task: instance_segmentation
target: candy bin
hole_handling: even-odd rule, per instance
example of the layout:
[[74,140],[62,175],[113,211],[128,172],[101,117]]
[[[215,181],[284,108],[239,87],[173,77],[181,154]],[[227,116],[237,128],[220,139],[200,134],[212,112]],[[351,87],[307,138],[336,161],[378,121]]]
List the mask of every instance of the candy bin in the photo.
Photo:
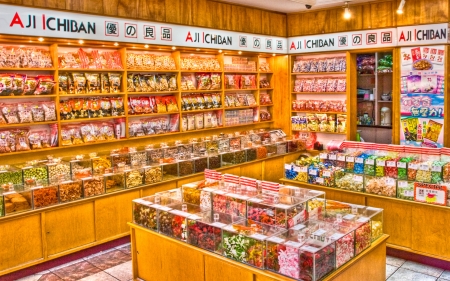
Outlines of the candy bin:
[[443,178],[443,166],[447,163],[443,161],[439,161],[435,160],[437,161],[433,161],[431,165],[431,183],[438,183],[442,182]]
[[408,172],[407,167],[408,163],[414,160],[414,159],[415,158],[406,156],[407,157],[400,157],[396,164],[397,164],[397,179],[402,180],[407,180],[408,178]]
[[39,164],[38,165],[38,161],[31,161],[24,165],[18,166],[22,171],[23,182],[25,186],[25,188],[33,187],[39,185],[43,185],[48,183],[48,175],[47,166]]
[[96,156],[92,158],[91,157],[92,166],[94,175],[100,175],[104,173],[105,173],[105,171],[111,168],[111,158],[107,156]]
[[179,166],[179,175],[180,177],[190,175],[194,173],[194,160],[187,159],[185,160],[179,160],[178,164]]
[[163,174],[163,181],[171,180],[176,178],[179,176],[178,171],[178,163],[166,163],[161,165]]
[[149,145],[146,147],[147,157],[148,163],[157,164],[159,164],[163,162],[164,155],[163,150],[162,148],[154,148],[153,145]]
[[229,152],[221,153],[221,166],[225,166],[234,165],[236,164],[235,151],[231,151]]
[[276,154],[278,155],[282,154],[286,154],[287,152],[287,142],[285,141],[277,141],[276,144],[277,150]]
[[411,181],[399,180],[397,182],[397,198],[402,199],[414,201],[414,182]]
[[347,153],[346,159],[346,163],[345,170],[346,172],[353,173],[354,172],[355,158],[361,155],[361,152],[359,151],[355,151],[348,154]]
[[248,160],[246,158],[246,154],[245,150],[238,150],[236,151],[235,152],[235,164],[239,164],[244,163]]
[[161,165],[153,165],[151,166],[144,166],[144,180],[145,184],[151,184],[161,182],[163,179],[163,174]]
[[115,173],[108,173],[103,175],[103,179],[106,193],[109,193],[125,189],[126,185],[125,180],[126,176],[124,172],[117,172]]
[[195,182],[191,183],[182,185],[181,189],[182,191],[182,202],[187,203],[198,205],[203,209],[212,209],[212,194],[219,186],[219,181],[213,181],[201,180],[203,181]]
[[48,185],[44,186],[38,186],[31,188],[33,201],[33,208],[36,209],[51,206],[59,203],[58,196],[58,185]]
[[180,144],[177,144],[178,149],[178,153],[188,154],[193,153],[193,145],[191,144],[184,144],[178,143]]
[[244,177],[240,177],[239,181],[242,194],[244,194],[250,197],[252,197],[257,195],[260,193],[260,189],[258,188],[258,184],[256,179]]
[[125,173],[125,187],[127,188],[131,188],[138,187],[144,184],[144,169],[142,168],[139,168],[135,169],[125,170],[124,175]]
[[425,161],[427,162],[422,162],[418,164],[418,167],[415,180],[419,182],[431,183],[432,176],[431,175],[431,162]]
[[307,201],[307,209],[308,219],[320,219],[324,217],[326,204],[325,205],[326,200],[323,198],[313,198]]
[[111,151],[110,158],[112,167],[116,167],[119,164],[131,165],[131,160],[128,148],[123,148],[125,149],[115,150]]
[[214,150],[216,151],[220,151],[219,148],[219,140],[215,139],[215,140],[208,139],[204,141],[204,143],[206,151]]
[[369,152],[366,151],[359,155],[360,156],[355,157],[354,172],[356,174],[364,174],[364,161],[370,156]]
[[267,155],[268,157],[275,156],[277,153],[277,145],[274,143],[271,143],[263,145],[266,147],[267,151]]
[[54,158],[56,159],[51,159],[45,164],[47,167],[49,183],[54,184],[52,183],[57,183],[60,179],[61,177],[65,178],[70,177],[71,170],[70,165],[68,162],[60,160],[62,159],[60,158]]
[[257,153],[257,159],[262,159],[267,158],[268,154],[268,152],[266,146],[258,145],[254,146],[256,147]]
[[334,187],[335,183],[335,175],[334,177],[335,168],[332,166],[328,164],[324,164],[319,171],[319,176],[316,180],[317,184],[329,187]]
[[386,177],[381,177],[365,176],[365,192],[379,195],[392,197],[396,197],[397,192],[396,188],[397,184],[395,179],[394,178]]
[[250,198],[244,194],[243,195],[242,189],[238,188],[238,190],[234,193],[228,193],[225,195],[227,208],[225,213],[235,216],[242,217],[246,217],[247,211],[247,200]]
[[171,227],[168,218],[168,213],[171,209],[169,206],[180,203],[177,200],[169,199],[164,202],[161,201],[161,195],[154,195],[134,200],[133,201],[133,222],[143,226],[151,230],[156,231],[160,231],[159,228],[161,224],[168,229]]
[[383,235],[383,209],[371,207],[367,207],[364,209],[358,209],[360,215],[360,219],[356,222],[364,222],[364,219],[367,218],[370,220],[371,238],[371,241],[374,241]]
[[[308,183],[313,184],[319,184],[318,181],[319,174],[320,168],[319,163],[313,163],[309,165],[308,170]],[[323,179],[319,179],[319,182],[323,182]]]
[[246,152],[246,156],[247,162],[253,161],[257,159],[257,149],[254,147],[248,147],[250,148],[245,148],[244,151]]
[[240,150],[242,148],[246,147],[246,146],[248,143],[248,141],[243,143],[242,141],[242,137],[238,135],[237,136],[231,137],[229,139],[229,145],[230,149],[236,150]]
[[[231,149],[236,150],[236,149],[240,149],[240,146],[236,148],[231,148],[230,143],[230,139],[225,137],[223,138],[218,139],[218,147],[217,145],[218,150],[216,151],[223,152],[227,152]],[[210,147],[209,144],[211,142],[208,142],[206,143],[209,148],[208,150],[213,149],[215,149],[215,146]]]
[[221,167],[221,155],[220,155],[216,153],[209,153],[208,156],[208,168],[211,169],[217,169]]
[[130,159],[130,163],[132,166],[145,165],[147,161],[147,152],[145,151],[138,151],[134,148],[130,148],[130,153],[129,151]]
[[381,156],[377,158],[375,162],[376,163],[375,172],[375,176],[379,177],[383,177],[385,176],[385,172],[386,162],[387,160],[391,160],[392,159],[388,156]]
[[[203,152],[201,151],[211,151],[206,149],[206,145],[204,141],[198,142],[193,140],[191,143],[192,143],[192,150],[194,154],[199,154]],[[219,148],[215,149],[213,146],[212,149],[213,147],[212,151],[216,151],[217,153],[218,149]]]
[[337,176],[335,179],[335,184],[336,188],[338,188],[351,191],[363,192],[364,190],[364,179],[362,175],[358,175],[349,173],[345,173],[342,177],[338,178]]
[[166,228],[160,228],[161,233],[182,241],[187,242],[187,219],[195,220],[200,219],[204,216],[210,215],[210,211],[202,212],[199,206],[191,204],[185,203],[180,203],[171,205],[171,210],[168,211],[168,223],[170,223],[170,227]]
[[174,188],[176,189],[165,190],[167,191],[156,192],[155,195],[159,195],[160,197],[160,201],[162,205],[168,204],[174,200],[178,202],[182,202],[182,193],[181,188]]
[[[304,150],[305,145],[299,144],[301,141],[297,139],[288,139],[286,142],[287,147],[287,151],[288,153],[295,152],[302,150]],[[303,148],[303,149],[300,148],[304,147]]]
[[250,220],[242,220],[231,224],[223,228],[222,235],[222,239],[223,255],[228,258],[262,269],[264,268],[264,263],[266,244],[266,239],[282,231],[282,230],[276,227],[264,225],[253,221],[249,219]]
[[416,180],[416,176],[419,168],[419,165],[420,161],[416,159],[414,159],[414,160],[408,163],[407,168],[407,180],[410,181],[414,181]]
[[6,184],[2,184],[3,192],[1,196],[3,200],[4,208],[4,215],[8,215],[30,210],[32,209],[32,197],[31,190],[26,188],[22,185]]
[[93,176],[95,177],[90,177],[82,179],[84,196],[85,198],[103,194],[105,193],[105,187],[104,183],[103,178],[102,176]]
[[199,218],[188,218],[187,223],[187,243],[192,245],[215,253],[222,254],[222,229],[228,225],[237,222],[243,219],[228,214],[218,213],[214,213],[213,215],[207,214]]
[[194,163],[194,173],[200,173],[206,171],[204,170],[208,168],[208,158],[204,156],[193,157]]
[[62,203],[68,202],[76,200],[83,198],[83,185],[81,180],[66,180],[68,181],[63,181],[59,183],[59,201]]
[[289,164],[284,164],[285,168],[285,178],[291,180],[295,180],[297,178],[298,174],[299,167],[295,166],[297,165]]
[[336,162],[336,166],[341,168],[345,169],[346,165],[346,153],[344,152],[339,152],[338,154],[337,152],[336,158],[337,158]]
[[369,157],[365,159],[364,164],[364,174],[366,175],[375,176],[375,172],[376,168],[375,161],[377,160],[378,156],[376,155],[370,155]]
[[319,155],[320,163],[324,164],[329,163],[328,160],[328,153],[326,152],[321,152]]
[[[23,184],[22,180],[22,171],[9,165],[1,165],[0,168],[0,184],[6,184],[10,183],[17,184]],[[70,173],[70,168],[69,171]]]
[[70,166],[72,177],[73,180],[77,180],[88,177],[92,176],[92,164],[90,159],[82,159],[85,158],[81,155],[77,156],[77,159],[70,161]]
[[[339,215],[343,216],[349,214],[351,214],[353,208],[357,208],[358,205],[355,205],[343,202],[332,200],[327,199],[325,205],[324,216],[318,218],[329,222],[333,222],[335,221],[337,216]],[[359,207],[363,208],[366,206],[361,206]]]
[[162,149],[163,151],[164,159],[172,158],[171,159],[177,158],[177,155],[179,155],[178,150],[178,146],[164,146],[164,144],[161,144]]

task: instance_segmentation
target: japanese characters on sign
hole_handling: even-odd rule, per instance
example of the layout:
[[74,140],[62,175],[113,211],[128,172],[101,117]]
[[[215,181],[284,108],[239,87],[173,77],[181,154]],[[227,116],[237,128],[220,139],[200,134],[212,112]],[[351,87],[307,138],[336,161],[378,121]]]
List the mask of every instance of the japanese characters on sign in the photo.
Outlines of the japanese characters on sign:
[[448,191],[446,186],[435,184],[426,183],[418,182],[414,182],[414,200],[420,202],[428,203],[437,205],[441,205],[445,206],[447,199],[447,193]]

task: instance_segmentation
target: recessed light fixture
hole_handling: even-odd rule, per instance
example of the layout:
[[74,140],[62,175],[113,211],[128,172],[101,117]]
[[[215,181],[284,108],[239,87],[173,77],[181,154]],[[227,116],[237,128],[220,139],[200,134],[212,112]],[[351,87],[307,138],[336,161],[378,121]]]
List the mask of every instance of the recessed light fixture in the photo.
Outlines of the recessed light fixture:
[[79,40],[78,42],[79,44],[83,44],[85,42],[83,40]]
[[189,55],[193,56],[195,54],[192,53]]
[[198,49],[197,47],[196,51],[200,51],[199,47]]
[[222,50],[217,51],[220,53],[222,53]]
[[118,46],[119,45],[116,41],[114,44],[114,46]]
[[44,38],[40,37],[38,39],[39,42],[43,42],[44,40]]
[[242,54],[242,51],[239,51],[238,54]]
[[174,46],[173,45],[172,50],[176,50],[176,47]]
[[276,56],[275,52],[273,55],[272,53],[272,56]]
[[396,12],[398,13],[396,14],[403,14],[403,9],[406,1],[405,0],[401,0],[401,1],[398,8]]
[[149,44],[148,46],[147,44],[143,47],[148,48],[149,48]]
[[344,7],[344,19],[350,19],[351,17],[351,15],[349,7],[349,1],[346,1]]

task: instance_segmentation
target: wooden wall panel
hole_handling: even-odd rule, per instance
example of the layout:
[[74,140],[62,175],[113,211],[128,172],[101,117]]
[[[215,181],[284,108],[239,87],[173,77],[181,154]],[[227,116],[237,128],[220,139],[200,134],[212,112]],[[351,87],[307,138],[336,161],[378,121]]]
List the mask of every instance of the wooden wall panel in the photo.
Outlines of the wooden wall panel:
[[[16,0],[17,4],[28,5],[26,6],[46,7],[52,9],[62,9],[62,10],[66,9],[66,1],[64,0],[26,0],[20,1],[22,0]],[[2,0],[0,2],[13,4],[13,2],[11,1],[5,0],[7,1]]]
[[143,1],[140,1],[139,6],[138,13],[137,17],[140,18],[146,19],[150,21],[165,21],[166,18],[165,13],[165,0],[147,0]]
[[449,0],[437,0],[432,2],[425,0],[408,0],[404,8],[404,15],[399,15],[395,12],[401,0],[390,0],[366,3],[359,5],[350,5],[350,9],[353,17],[349,20],[343,20],[343,10],[341,7],[325,10],[321,10],[287,15],[288,36],[298,36],[315,34],[339,32],[366,29],[373,29],[409,25],[413,25],[448,22],[449,16]]
[[217,29],[232,30],[232,5],[223,3],[214,2],[210,2],[211,6],[211,11],[212,17],[214,20],[212,23],[211,27]]

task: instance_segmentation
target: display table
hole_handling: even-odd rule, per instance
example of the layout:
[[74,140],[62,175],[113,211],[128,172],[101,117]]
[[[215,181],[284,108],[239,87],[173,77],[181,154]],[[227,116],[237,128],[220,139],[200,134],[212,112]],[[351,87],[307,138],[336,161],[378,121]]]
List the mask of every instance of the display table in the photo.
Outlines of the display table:
[[[132,223],[127,223],[131,228],[131,240],[133,267],[133,279],[140,278],[147,281],[153,280],[164,281],[178,280],[183,281],[193,280],[198,281],[232,281],[236,280],[245,281],[256,281],[293,280],[293,279],[249,266],[223,257],[154,232]],[[359,281],[363,277],[367,277],[372,281],[382,281],[386,279],[385,273],[386,267],[385,261],[386,257],[386,240],[390,237],[384,234],[368,248],[355,258],[322,280],[349,281]]]

